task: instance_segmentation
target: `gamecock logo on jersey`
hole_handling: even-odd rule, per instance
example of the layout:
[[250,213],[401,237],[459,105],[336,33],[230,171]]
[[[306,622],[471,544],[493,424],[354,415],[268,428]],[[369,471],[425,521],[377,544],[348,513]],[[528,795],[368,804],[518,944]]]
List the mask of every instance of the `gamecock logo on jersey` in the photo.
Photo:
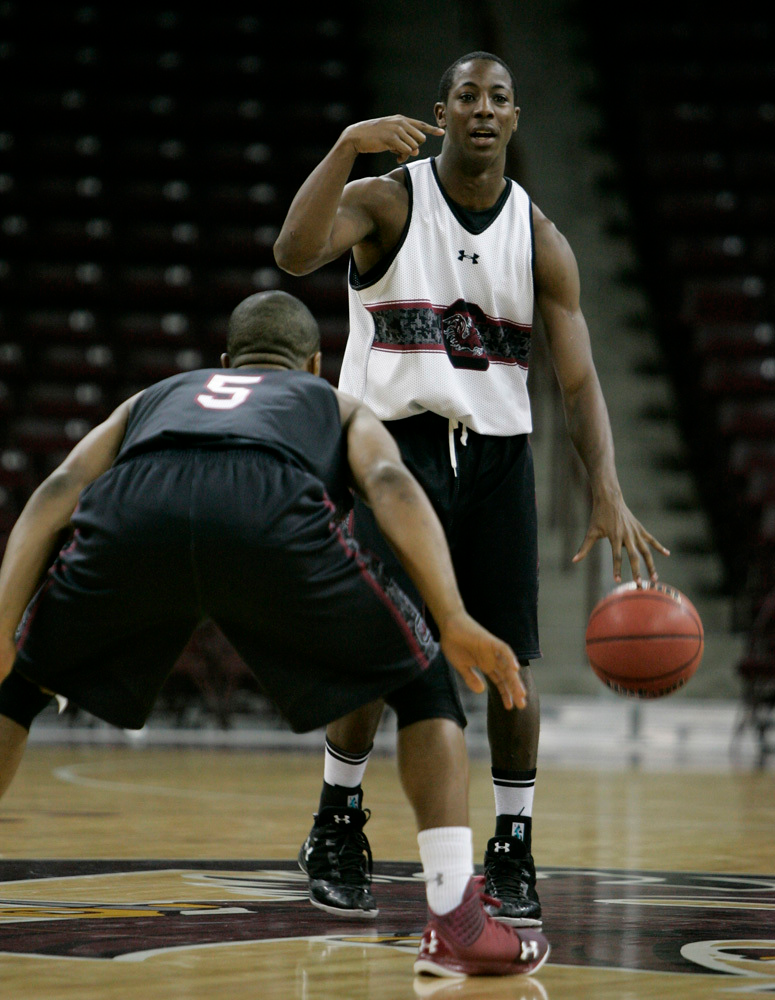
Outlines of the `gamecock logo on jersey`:
[[478,327],[486,327],[486,319],[481,309],[462,300],[458,300],[445,311],[442,320],[442,333],[444,345],[452,365],[456,368],[483,371],[489,367],[489,360]]

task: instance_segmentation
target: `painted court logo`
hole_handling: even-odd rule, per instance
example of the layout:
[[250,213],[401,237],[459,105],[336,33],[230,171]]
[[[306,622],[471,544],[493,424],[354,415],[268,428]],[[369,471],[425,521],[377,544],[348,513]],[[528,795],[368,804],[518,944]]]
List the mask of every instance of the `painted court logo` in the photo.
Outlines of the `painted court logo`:
[[[140,961],[163,952],[230,944],[272,947],[271,941],[330,941],[342,946],[392,948],[415,957],[426,921],[425,887],[417,863],[376,863],[373,887],[380,911],[367,933],[349,934],[338,920],[309,904],[307,879],[291,861],[7,861],[0,861],[0,951],[6,955],[98,961]],[[775,994],[775,877],[717,874],[539,868],[540,893],[545,913],[553,915],[545,930],[552,948],[549,965],[724,976],[748,993]]]

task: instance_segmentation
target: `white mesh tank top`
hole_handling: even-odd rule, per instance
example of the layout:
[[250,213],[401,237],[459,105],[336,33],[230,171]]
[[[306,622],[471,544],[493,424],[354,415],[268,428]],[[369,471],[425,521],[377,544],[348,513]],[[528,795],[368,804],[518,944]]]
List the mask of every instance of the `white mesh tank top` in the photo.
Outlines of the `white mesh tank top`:
[[350,329],[338,388],[366,402],[382,420],[398,419],[430,411],[482,434],[507,436],[531,432],[532,424],[527,379],[533,317],[533,239],[530,197],[510,179],[491,220],[481,232],[474,232],[448,201],[437,177],[433,157],[406,165],[409,206],[407,225],[393,253],[361,277],[351,258],[349,280]]

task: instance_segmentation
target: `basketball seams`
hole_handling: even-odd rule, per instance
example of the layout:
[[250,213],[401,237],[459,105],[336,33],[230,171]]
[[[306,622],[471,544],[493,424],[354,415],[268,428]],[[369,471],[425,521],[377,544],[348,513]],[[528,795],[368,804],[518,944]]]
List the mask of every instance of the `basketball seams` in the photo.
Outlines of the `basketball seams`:
[[[643,600],[660,601],[679,608],[685,613],[697,629],[697,633],[678,633],[675,637],[695,637],[699,639],[703,639],[703,628],[698,612],[687,600],[678,601],[668,596],[663,592],[650,593],[644,590],[607,595],[593,611],[589,619],[587,628],[588,632],[597,618],[613,607],[617,603],[622,601]],[[591,639],[591,643],[605,640]],[[650,636],[639,636],[639,638],[650,638]]]
[[676,606],[688,612],[699,624],[700,620],[697,611],[685,598],[677,600],[663,592],[653,592],[644,589],[635,591],[619,592],[615,591],[603,598],[596,608],[594,608],[589,620],[590,624],[600,614],[612,607],[615,603],[646,600],[657,601]]
[[700,651],[696,650],[693,656],[679,666],[674,668],[663,674],[652,676],[648,678],[639,678],[626,675],[616,675],[593,665],[593,669],[596,673],[601,669],[604,675],[601,679],[614,681],[620,684],[629,683],[636,681],[643,684],[648,683],[656,683],[666,680],[675,675],[680,673],[690,667],[697,658]]
[[650,699],[655,699],[663,697],[683,688],[687,682],[687,678],[682,678],[669,687],[653,689],[639,688],[627,688],[610,681],[606,678],[600,677],[605,686],[615,693],[629,698]]
[[[621,585],[601,600],[590,614],[586,634],[587,653],[591,667],[600,680],[613,691],[631,697],[655,698],[664,696],[684,686],[700,664],[704,647],[704,632],[701,620],[691,601],[674,588],[657,585],[638,587],[633,584]],[[631,672],[623,674],[617,671],[617,667],[631,667]],[[651,672],[661,668],[663,672],[658,675]]]
[[652,633],[646,634],[642,633],[624,634],[613,636],[595,637],[587,639],[587,645],[596,645],[628,641],[680,640],[689,640],[694,641],[700,638],[699,634],[687,632],[681,632],[679,633]]

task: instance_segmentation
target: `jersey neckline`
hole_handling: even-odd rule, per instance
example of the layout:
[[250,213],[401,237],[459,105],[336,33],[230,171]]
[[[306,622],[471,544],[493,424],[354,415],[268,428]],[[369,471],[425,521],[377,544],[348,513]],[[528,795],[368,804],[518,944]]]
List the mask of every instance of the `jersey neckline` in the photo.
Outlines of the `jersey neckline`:
[[482,211],[466,209],[450,197],[443,185],[438,174],[435,157],[430,157],[430,162],[435,183],[451,211],[460,225],[473,235],[479,235],[495,222],[506,204],[512,189],[512,180],[504,175],[505,186],[494,205]]

